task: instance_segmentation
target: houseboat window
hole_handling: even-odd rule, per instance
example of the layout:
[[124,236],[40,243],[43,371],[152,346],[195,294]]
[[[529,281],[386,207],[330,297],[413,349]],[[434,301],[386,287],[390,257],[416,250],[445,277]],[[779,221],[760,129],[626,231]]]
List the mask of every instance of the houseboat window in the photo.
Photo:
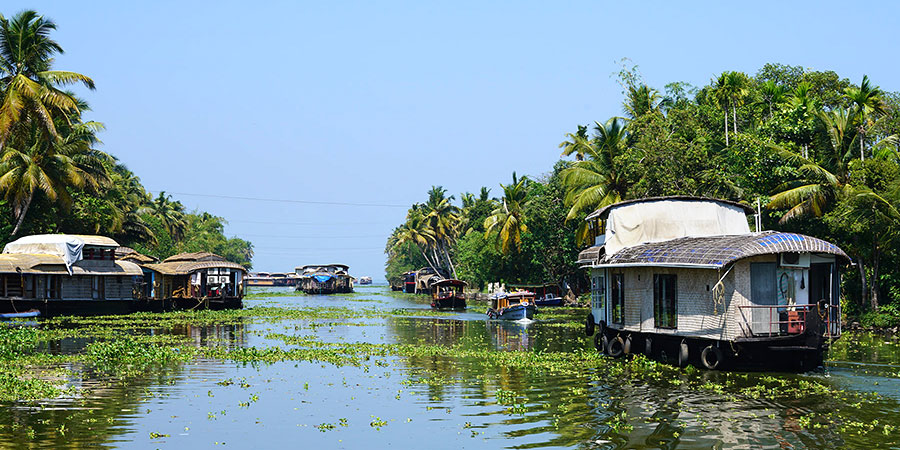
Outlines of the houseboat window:
[[602,274],[592,277],[592,287],[591,291],[592,309],[602,309],[605,301],[605,278]]
[[612,315],[611,319],[612,323],[620,324],[624,324],[624,274],[618,273],[611,275],[610,291],[611,311]]
[[654,314],[655,326],[659,328],[677,328],[677,279],[676,275],[668,274],[654,274]]

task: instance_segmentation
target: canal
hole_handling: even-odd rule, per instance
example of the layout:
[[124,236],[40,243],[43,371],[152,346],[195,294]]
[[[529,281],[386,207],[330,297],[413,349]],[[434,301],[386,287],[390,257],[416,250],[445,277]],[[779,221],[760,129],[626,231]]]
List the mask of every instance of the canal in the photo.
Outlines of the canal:
[[0,407],[0,447],[223,448],[545,448],[748,449],[899,448],[900,440],[900,342],[895,337],[872,334],[848,334],[834,344],[826,370],[807,374],[707,372],[691,368],[678,369],[644,359],[614,360],[597,355],[582,328],[583,310],[546,308],[530,324],[485,321],[483,303],[461,313],[432,312],[425,297],[394,293],[384,286],[362,286],[350,295],[306,296],[285,288],[260,288],[245,300],[246,311],[154,314],[92,319],[61,319],[9,324],[0,346],[0,356],[14,362],[17,354],[28,356],[28,374],[0,376],[0,387],[33,379],[51,383],[60,391],[51,399],[4,401]]

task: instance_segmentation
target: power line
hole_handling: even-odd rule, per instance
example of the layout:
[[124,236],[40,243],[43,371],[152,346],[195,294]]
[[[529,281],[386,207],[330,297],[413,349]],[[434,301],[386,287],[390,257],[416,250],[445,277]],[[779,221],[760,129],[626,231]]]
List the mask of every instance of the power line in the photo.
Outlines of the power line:
[[236,223],[268,224],[285,225],[326,225],[330,226],[337,225],[396,225],[396,223],[390,222],[293,222],[269,221],[234,220],[225,219],[229,224]]
[[237,233],[241,236],[262,237],[284,238],[297,239],[345,239],[368,238],[385,238],[387,235],[361,235],[339,236],[330,235],[328,236],[317,236],[295,235],[283,235],[261,234]]
[[385,207],[408,208],[410,205],[371,203],[341,202],[304,200],[290,199],[281,199],[254,197],[232,196],[224,195],[202,194],[166,191],[168,194],[177,195],[224,199],[253,201],[304,204],[326,205],[349,206],[372,207]]

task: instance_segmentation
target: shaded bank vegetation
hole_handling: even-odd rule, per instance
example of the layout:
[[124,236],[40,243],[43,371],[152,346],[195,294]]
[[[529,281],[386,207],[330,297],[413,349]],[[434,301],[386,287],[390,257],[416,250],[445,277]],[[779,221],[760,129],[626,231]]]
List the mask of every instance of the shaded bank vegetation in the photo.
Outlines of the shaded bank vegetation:
[[[635,66],[625,60],[618,78],[623,88],[623,116],[596,121],[591,125],[577,125],[560,145],[564,157],[548,173],[537,177],[516,177],[502,186],[502,196],[492,199],[484,187],[480,196],[464,193],[442,227],[444,260],[454,262],[458,276],[481,288],[490,282],[578,282],[582,276],[574,265],[578,250],[592,243],[600,225],[582,220],[592,210],[627,199],[671,195],[709,196],[762,205],[763,228],[804,233],[838,243],[857,263],[843,273],[842,286],[846,312],[870,324],[893,325],[900,323],[900,260],[900,156],[897,136],[900,131],[900,94],[884,91],[865,76],[857,83],[830,71],[818,71],[782,64],[767,64],[753,75],[728,70],[700,87],[676,81],[659,89],[646,84]],[[405,222],[387,241],[387,274],[390,280],[406,270],[423,266],[436,233],[427,217],[434,214],[428,202],[412,206]],[[416,239],[410,239],[407,230],[415,230]]]
[[252,243],[236,238],[227,238],[224,234],[224,219],[204,212],[189,212],[177,201],[161,192],[154,198],[142,185],[139,178],[114,156],[98,149],[100,142],[98,135],[104,128],[102,123],[85,120],[83,114],[90,109],[87,102],[65,88],[75,84],[95,89],[94,81],[87,75],[53,68],[54,55],[63,53],[63,48],[50,36],[56,28],[55,23],[33,11],[23,11],[11,17],[0,16],[0,199],[0,245],[24,235],[46,233],[99,234],[113,237],[120,243],[161,259],[183,251],[210,251],[249,267],[253,253]]

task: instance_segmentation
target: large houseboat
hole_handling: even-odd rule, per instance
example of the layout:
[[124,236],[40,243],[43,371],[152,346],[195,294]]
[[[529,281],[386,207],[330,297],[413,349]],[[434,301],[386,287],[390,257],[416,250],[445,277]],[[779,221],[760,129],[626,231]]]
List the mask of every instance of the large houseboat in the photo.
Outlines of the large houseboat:
[[410,271],[403,274],[403,290],[405,293],[418,294],[430,294],[432,291],[432,285],[437,282],[450,278],[446,270],[440,269],[436,270],[430,267],[426,267],[415,271]]
[[818,367],[831,340],[841,336],[840,269],[850,259],[840,248],[823,240],[794,233],[750,231],[747,215],[755,212],[745,205],[729,201],[690,197],[668,197],[626,201],[596,211],[587,217],[603,230],[595,245],[579,253],[579,265],[589,269],[592,287],[590,312],[585,331],[593,335],[597,349],[614,357],[636,352],[681,365],[692,364],[710,369],[729,368],[807,370]]
[[296,289],[304,292],[308,294],[318,294],[349,293],[353,291],[353,278],[348,274],[349,266],[341,264],[327,264],[323,265],[306,265],[295,269],[299,279]]
[[203,252],[177,254],[158,263],[146,263],[141,265],[145,272],[144,281],[149,288],[145,290],[142,298],[151,310],[190,309],[238,309],[243,307],[243,281],[246,271],[244,267],[215,254]]
[[14,314],[30,311],[43,316],[68,315],[86,315],[128,313],[134,311],[137,305],[134,294],[135,279],[142,276],[142,269],[133,262],[116,260],[117,242],[107,237],[83,235],[34,235],[20,238],[6,245],[0,257],[0,313]]

